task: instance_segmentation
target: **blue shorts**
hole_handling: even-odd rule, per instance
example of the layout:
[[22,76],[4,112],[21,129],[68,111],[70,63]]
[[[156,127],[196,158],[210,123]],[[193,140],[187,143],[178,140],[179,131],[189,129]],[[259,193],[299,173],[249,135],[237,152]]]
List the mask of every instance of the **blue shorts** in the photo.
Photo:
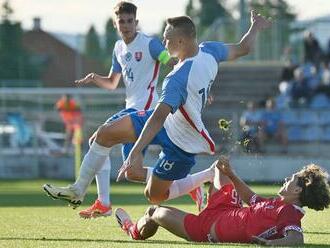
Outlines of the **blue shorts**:
[[[189,153],[184,151],[177,146],[171,141],[166,132],[165,128],[162,127],[150,144],[156,144],[161,146],[162,150],[157,161],[153,171],[153,174],[162,179],[172,181],[184,178],[189,174],[192,167],[195,163],[195,154]],[[147,111],[140,111],[134,112],[129,115],[131,118],[135,131],[136,136],[139,136],[146,122],[153,112],[153,110],[149,110]]]
[[[111,123],[111,122],[119,119],[133,112],[136,112],[137,110],[133,108],[130,108],[122,110],[108,118],[105,123]],[[123,161],[125,161],[134,145],[134,143],[128,143],[122,145],[122,157]],[[145,148],[143,152],[144,155],[145,153],[147,148]]]

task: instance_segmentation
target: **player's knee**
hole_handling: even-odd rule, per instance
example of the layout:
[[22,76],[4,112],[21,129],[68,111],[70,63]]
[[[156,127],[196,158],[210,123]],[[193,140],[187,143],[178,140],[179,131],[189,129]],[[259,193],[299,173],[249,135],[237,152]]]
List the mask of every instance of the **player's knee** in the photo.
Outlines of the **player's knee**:
[[167,199],[167,196],[165,195],[160,194],[157,192],[151,192],[150,190],[146,189],[144,193],[146,198],[147,198],[150,203],[153,204],[157,205],[161,203]]
[[170,217],[169,214],[169,213],[168,209],[158,206],[155,210],[152,216],[153,221],[154,221],[159,224],[160,224],[165,220]]
[[154,205],[153,206],[149,206],[145,213],[145,215],[150,217],[154,214],[155,210],[159,207],[155,205]]
[[113,142],[111,138],[111,126],[106,124],[104,124],[99,127],[97,131],[95,141],[100,145],[106,146],[109,147],[113,145]]

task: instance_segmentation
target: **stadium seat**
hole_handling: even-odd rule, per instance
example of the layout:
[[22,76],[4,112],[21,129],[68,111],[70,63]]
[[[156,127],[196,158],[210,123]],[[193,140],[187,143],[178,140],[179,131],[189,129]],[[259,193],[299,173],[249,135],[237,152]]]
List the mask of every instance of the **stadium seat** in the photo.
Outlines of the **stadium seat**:
[[280,110],[289,108],[290,103],[291,101],[291,97],[287,95],[283,94],[281,94],[276,97],[276,105],[277,109],[281,109]]
[[299,112],[297,111],[291,110],[287,110],[282,112],[281,113],[283,121],[286,125],[297,125],[298,123]]
[[320,121],[320,125],[330,125],[330,111],[322,111],[319,113]]
[[8,123],[15,127],[15,132],[12,138],[12,145],[16,147],[21,146],[27,145],[30,141],[32,137],[32,131],[29,125],[22,115],[21,113],[11,112],[7,114],[7,119]]
[[322,141],[329,142],[330,142],[330,126],[329,126],[325,128],[322,136]]
[[313,141],[320,141],[322,140],[323,132],[322,128],[321,128],[318,126],[312,126],[304,128],[303,135],[303,140],[306,141],[310,142]]
[[319,115],[317,111],[306,110],[302,110],[304,111],[301,111],[299,116],[298,123],[301,125],[319,125],[320,121],[319,119]]
[[303,132],[301,127],[299,126],[292,126],[288,128],[288,140],[293,142],[300,141],[303,139]]
[[310,107],[313,109],[317,109],[328,108],[330,105],[328,97],[324,94],[319,94],[315,96],[314,96],[310,104]]

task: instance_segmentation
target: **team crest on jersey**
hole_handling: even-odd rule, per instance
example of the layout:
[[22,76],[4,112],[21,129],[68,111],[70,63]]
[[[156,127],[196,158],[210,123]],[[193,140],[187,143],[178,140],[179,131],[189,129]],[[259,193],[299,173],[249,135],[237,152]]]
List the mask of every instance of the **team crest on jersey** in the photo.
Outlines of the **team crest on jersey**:
[[132,58],[132,54],[129,52],[125,54],[125,58],[126,62],[129,62]]
[[141,61],[142,57],[142,52],[141,51],[139,52],[135,52],[135,57],[136,61],[139,61],[137,62]]

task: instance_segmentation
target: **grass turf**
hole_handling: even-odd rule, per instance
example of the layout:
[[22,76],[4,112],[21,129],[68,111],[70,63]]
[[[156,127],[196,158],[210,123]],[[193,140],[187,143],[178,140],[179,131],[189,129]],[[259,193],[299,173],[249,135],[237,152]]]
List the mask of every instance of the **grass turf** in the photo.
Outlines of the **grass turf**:
[[[37,180],[33,181],[0,181],[0,247],[91,247],[147,247],[157,248],[162,247],[178,247],[182,248],[189,247],[210,247],[214,245],[189,242],[179,238],[162,229],[153,237],[146,241],[133,241],[121,231],[113,217],[85,220],[78,217],[78,211],[70,209],[61,201],[53,201],[44,194],[41,187],[44,183],[49,182],[58,185],[67,185],[65,181]],[[303,222],[306,247],[330,247],[330,210],[318,212],[307,209]],[[140,217],[144,212],[147,206],[147,202],[143,195],[143,185],[135,184],[113,184],[112,189],[112,195],[113,207],[123,207],[130,213],[133,219]],[[196,208],[188,197],[184,197],[168,202],[167,205],[171,205],[190,212],[196,212]],[[276,194],[278,186],[262,185],[254,185],[254,191],[267,196]],[[96,188],[93,184],[80,210],[85,207],[95,199]],[[254,245],[234,244],[221,244],[226,247],[255,247]]]

